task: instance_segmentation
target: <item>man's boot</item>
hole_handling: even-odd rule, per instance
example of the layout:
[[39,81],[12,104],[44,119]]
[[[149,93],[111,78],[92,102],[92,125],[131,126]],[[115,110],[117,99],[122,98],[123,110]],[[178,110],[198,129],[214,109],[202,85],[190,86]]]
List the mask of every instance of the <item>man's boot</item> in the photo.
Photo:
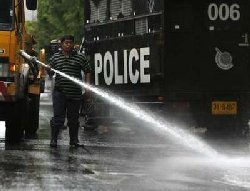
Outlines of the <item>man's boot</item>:
[[58,139],[59,129],[55,126],[51,125],[51,136],[50,147],[57,147],[57,137]]
[[71,148],[74,147],[72,148],[77,147],[84,147],[84,145],[80,144],[78,137],[78,135],[79,127],[75,128],[73,128],[69,129],[70,139],[70,146]]

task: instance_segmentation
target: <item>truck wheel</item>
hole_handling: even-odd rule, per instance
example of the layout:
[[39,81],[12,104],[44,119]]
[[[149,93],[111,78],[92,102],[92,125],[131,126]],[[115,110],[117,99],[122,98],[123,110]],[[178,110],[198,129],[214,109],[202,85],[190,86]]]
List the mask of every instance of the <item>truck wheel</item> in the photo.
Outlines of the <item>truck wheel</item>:
[[6,121],[5,142],[8,143],[16,143],[20,142],[23,137],[24,130],[23,127],[23,115],[25,112],[24,107],[25,109],[25,104],[24,100],[22,100],[20,101],[15,103],[11,103],[8,105],[8,109],[7,113],[8,113]]
[[40,99],[40,95],[35,95],[31,94],[28,96],[27,103],[27,113],[25,129],[25,138],[35,138],[37,137],[36,133],[39,127],[39,111]]

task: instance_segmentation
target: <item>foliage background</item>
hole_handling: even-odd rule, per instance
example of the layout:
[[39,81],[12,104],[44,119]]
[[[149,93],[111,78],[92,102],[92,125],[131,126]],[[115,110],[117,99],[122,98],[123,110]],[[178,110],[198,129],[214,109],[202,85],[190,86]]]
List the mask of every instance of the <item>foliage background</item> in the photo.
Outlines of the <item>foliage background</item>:
[[38,0],[38,6],[37,21],[32,21],[26,22],[26,27],[29,33],[32,34],[37,42],[37,46],[39,49],[45,47],[43,46],[48,45],[51,40],[55,39],[59,39],[62,35],[66,34],[70,34],[74,35],[77,43],[80,43],[84,33],[84,0]]

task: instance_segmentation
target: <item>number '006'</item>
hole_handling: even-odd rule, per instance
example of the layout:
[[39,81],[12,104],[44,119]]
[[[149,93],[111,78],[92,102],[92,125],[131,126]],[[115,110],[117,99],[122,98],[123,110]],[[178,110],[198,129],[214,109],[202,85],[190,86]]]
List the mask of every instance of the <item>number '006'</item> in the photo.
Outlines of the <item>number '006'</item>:
[[210,20],[214,21],[218,19],[223,20],[221,21],[225,21],[229,19],[230,19],[234,21],[238,21],[240,18],[240,8],[239,4],[236,4],[228,5],[224,3],[218,5],[214,3],[210,3],[208,7],[208,16]]

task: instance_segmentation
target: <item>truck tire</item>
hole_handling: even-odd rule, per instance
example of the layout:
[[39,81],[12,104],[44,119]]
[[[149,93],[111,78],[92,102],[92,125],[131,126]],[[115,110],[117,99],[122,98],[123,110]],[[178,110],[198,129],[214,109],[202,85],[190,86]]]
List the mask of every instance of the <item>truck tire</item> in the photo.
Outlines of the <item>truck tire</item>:
[[8,104],[8,106],[7,117],[5,127],[6,125],[5,138],[5,142],[8,143],[16,143],[20,142],[23,137],[24,132],[23,123],[24,116],[23,116],[25,113],[24,107],[25,109],[25,102],[24,100],[20,100],[20,101],[13,103]]
[[27,99],[27,115],[25,123],[26,123],[25,128],[25,138],[36,138],[37,136],[37,131],[39,127],[39,111],[40,99],[40,95],[29,94],[28,98]]

